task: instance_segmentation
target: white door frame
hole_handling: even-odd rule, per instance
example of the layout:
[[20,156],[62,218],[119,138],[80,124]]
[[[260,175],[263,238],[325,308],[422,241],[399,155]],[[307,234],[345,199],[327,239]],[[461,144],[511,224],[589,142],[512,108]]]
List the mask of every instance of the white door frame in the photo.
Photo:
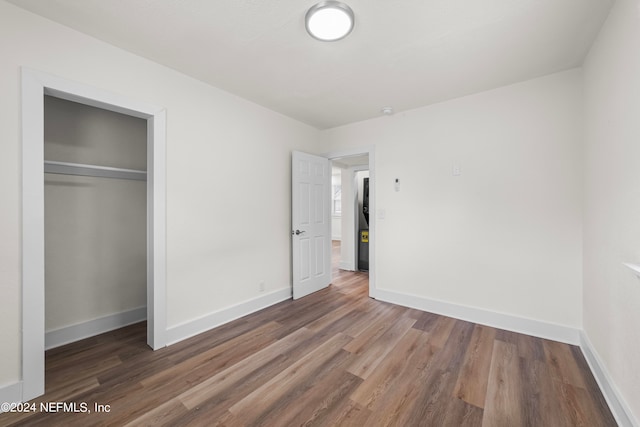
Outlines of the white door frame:
[[166,230],[166,183],[165,178],[166,164],[166,113],[164,108],[131,100],[125,97],[24,67],[21,71],[22,81],[22,400],[26,401],[44,394],[45,315],[44,238],[44,94],[140,118],[147,119],[147,319],[148,325],[147,342],[154,350],[166,346]]
[[[363,155],[368,155],[369,162],[368,166],[369,174],[369,231],[369,296],[376,299],[376,270],[375,243],[377,239],[376,226],[376,196],[375,151],[375,146],[365,146],[356,148],[333,151],[323,155],[331,160],[337,160],[341,158]],[[357,268],[357,257],[354,262]],[[357,239],[355,244],[357,247]]]

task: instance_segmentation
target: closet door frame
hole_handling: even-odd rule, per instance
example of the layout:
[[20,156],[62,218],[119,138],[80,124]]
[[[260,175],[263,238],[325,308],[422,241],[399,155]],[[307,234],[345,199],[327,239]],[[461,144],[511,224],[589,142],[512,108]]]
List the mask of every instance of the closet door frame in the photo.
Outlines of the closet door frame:
[[45,311],[44,235],[44,95],[51,96],[147,120],[147,333],[147,344],[155,350],[166,346],[166,132],[166,112],[164,108],[132,100],[120,95],[23,67],[21,71],[22,83],[22,356],[22,400],[26,401],[44,394]]

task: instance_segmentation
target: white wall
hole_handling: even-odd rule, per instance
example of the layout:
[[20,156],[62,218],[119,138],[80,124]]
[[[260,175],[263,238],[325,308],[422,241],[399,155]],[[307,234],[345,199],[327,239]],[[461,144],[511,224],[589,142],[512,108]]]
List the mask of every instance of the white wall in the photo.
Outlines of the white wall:
[[332,240],[336,241],[340,241],[342,238],[342,223],[341,216],[333,215],[332,216],[331,224],[332,230]]
[[[45,331],[50,331],[146,306],[146,182],[130,180],[49,174],[45,174]],[[45,160],[91,164],[140,170],[146,170],[147,124],[145,120],[47,96],[45,100],[44,153]]]
[[352,168],[347,167],[342,170],[342,175],[341,179],[342,187],[342,209],[341,226],[342,232],[341,245],[340,268],[345,270],[356,271],[355,248],[355,232],[354,228],[355,224],[355,199],[357,195],[355,185],[354,173]]
[[259,296],[259,281],[265,280],[266,292],[290,288],[290,150],[316,151],[318,134],[317,130],[154,63],[0,1],[0,150],[0,192],[3,202],[0,211],[0,350],[0,387],[20,380],[21,236],[20,66],[26,66],[71,80],[121,94],[138,101],[167,107],[167,277],[168,327],[172,327]]
[[[582,178],[581,121],[582,103],[580,70],[565,72],[402,113],[323,131],[321,135],[327,151],[374,144],[376,148],[377,209],[385,210],[386,218],[377,220],[376,264],[377,288],[577,328],[581,326],[581,260]],[[452,176],[453,164],[461,165],[462,175]],[[394,178],[401,179],[401,192],[394,192]]]
[[[342,237],[342,220],[341,215],[337,215],[333,213],[333,205],[332,207],[331,226],[332,240],[340,241]],[[333,193],[333,185],[341,185],[342,173],[342,168],[334,166],[332,168],[332,195]]]
[[618,390],[635,415],[636,422],[640,421],[640,281],[622,262],[640,263],[640,94],[640,5],[637,0],[618,0],[589,54],[584,66],[586,145],[584,239],[584,330]]

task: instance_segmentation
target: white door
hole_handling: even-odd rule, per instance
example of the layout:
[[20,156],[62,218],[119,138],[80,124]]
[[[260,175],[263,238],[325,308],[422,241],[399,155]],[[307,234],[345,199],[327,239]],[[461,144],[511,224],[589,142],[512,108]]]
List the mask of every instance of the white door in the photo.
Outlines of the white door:
[[324,288],[328,286],[331,280],[331,246],[330,199],[331,173],[329,159],[295,151],[292,154],[292,235],[293,298],[297,299]]

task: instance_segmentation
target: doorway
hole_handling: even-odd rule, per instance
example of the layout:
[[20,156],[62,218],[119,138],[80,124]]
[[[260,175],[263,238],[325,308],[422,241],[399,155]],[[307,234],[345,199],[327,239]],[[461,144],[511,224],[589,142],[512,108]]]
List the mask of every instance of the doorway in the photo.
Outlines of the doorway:
[[[332,203],[331,178],[331,162],[365,156],[360,168],[369,169],[369,209],[375,213],[375,151],[373,146],[355,149],[339,151],[321,155],[317,155],[296,151],[292,152],[291,184],[292,188],[291,211],[292,265],[292,293],[294,300],[327,287],[332,283],[332,246],[331,207]],[[375,275],[375,232],[376,220],[375,215],[369,215],[369,232],[368,239],[369,253],[368,296],[376,298]],[[353,253],[353,263],[357,259],[355,246],[357,239],[351,233],[347,236],[352,245],[349,249],[345,247],[346,239],[342,240],[339,252],[347,254]],[[342,269],[355,271],[355,266]],[[349,170],[355,174],[355,166]]]
[[147,321],[147,344],[154,349],[165,347],[166,341],[165,204],[166,185],[165,180],[165,112],[163,108],[130,100],[125,97],[23,67],[22,72],[22,287],[22,400],[27,401],[44,393],[45,310],[44,293],[45,282],[44,259],[44,99],[46,95],[147,120],[147,175],[146,194],[147,216],[146,245],[147,259],[146,265]]
[[[340,178],[331,180],[340,183],[340,220],[336,219],[335,211],[336,197],[332,194],[332,284],[335,277],[339,280],[342,272],[360,272],[368,277],[368,295],[375,299],[375,214],[375,156],[374,146],[355,149],[332,152],[326,155],[331,161],[332,167],[337,169],[336,175],[332,172],[332,178],[338,174]],[[363,203],[364,188],[358,189],[362,184],[366,175],[369,184],[368,218],[364,219],[365,215]],[[366,265],[359,261],[363,253],[363,246],[368,252]],[[364,245],[362,230],[366,230]],[[339,227],[339,233],[334,231]]]

